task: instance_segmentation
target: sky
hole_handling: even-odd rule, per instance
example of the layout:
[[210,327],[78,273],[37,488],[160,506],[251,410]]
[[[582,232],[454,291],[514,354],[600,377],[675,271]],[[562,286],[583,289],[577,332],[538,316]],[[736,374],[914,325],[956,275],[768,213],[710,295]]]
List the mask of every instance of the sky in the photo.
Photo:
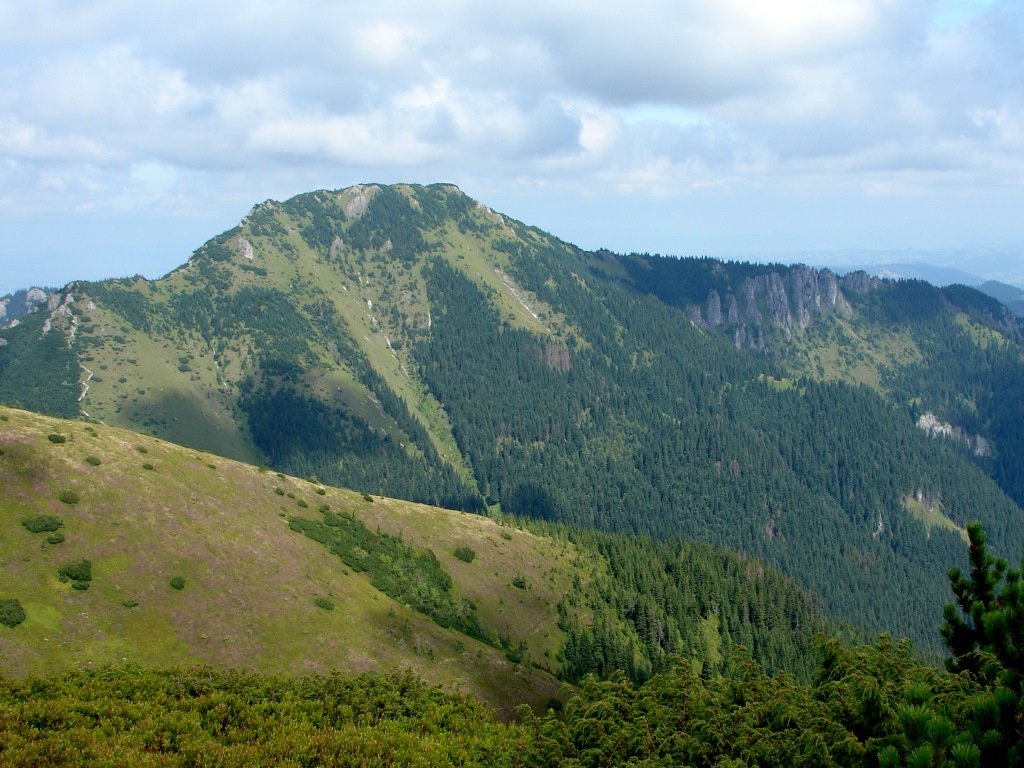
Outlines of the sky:
[[587,249],[812,262],[930,259],[1024,285],[1024,4],[1018,0],[563,0],[512,3],[483,0],[199,3],[191,0],[0,0],[0,295],[17,288],[136,274],[157,278],[185,262],[204,241],[235,225],[258,202],[366,182],[454,183],[484,204]]

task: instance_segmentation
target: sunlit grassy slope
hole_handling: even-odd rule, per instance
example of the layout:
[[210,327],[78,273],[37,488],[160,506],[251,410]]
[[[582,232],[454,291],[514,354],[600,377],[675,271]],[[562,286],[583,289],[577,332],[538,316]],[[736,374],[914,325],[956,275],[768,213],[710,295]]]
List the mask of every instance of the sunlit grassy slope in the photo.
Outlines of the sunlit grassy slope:
[[[128,662],[162,666],[204,663],[272,672],[385,670],[410,665],[427,680],[472,693],[507,713],[520,703],[544,704],[560,685],[543,667],[553,669],[561,637],[555,607],[578,566],[572,546],[496,523],[490,519],[353,493],[282,475],[104,425],[65,421],[0,407],[0,598],[18,598],[28,618],[13,630],[0,626],[0,674],[46,674],[72,666],[87,667]],[[356,515],[370,530],[393,534],[414,547],[429,547],[454,581],[454,594],[473,600],[484,627],[527,649],[522,663],[511,663],[504,651],[438,625],[373,588],[367,575],[354,573],[319,544],[289,529],[286,517],[297,514],[316,519],[321,504]],[[85,558],[92,562],[92,581],[84,592],[58,580],[58,568]],[[47,543],[48,533],[30,533],[21,521],[40,515],[60,517],[63,542]],[[476,557],[468,564],[453,556],[457,547],[471,547]],[[530,589],[514,588],[511,580],[521,573]],[[78,503],[60,501],[65,490],[78,495]],[[173,577],[185,578],[184,590],[171,587]],[[316,598],[328,598],[334,609],[318,607]]]

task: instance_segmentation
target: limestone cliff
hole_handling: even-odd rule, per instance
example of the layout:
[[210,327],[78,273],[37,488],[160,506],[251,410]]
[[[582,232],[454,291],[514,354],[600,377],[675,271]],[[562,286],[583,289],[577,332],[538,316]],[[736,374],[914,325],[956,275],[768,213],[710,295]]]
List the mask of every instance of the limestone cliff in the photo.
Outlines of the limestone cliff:
[[763,352],[767,350],[766,336],[778,331],[786,341],[805,330],[821,315],[832,313],[848,316],[853,311],[845,292],[861,294],[877,289],[881,284],[880,280],[863,272],[855,272],[840,278],[830,270],[798,265],[783,272],[773,271],[743,280],[736,291],[722,295],[715,289],[710,289],[703,304],[690,306],[687,313],[692,322],[710,328],[717,328],[731,335],[737,347]]

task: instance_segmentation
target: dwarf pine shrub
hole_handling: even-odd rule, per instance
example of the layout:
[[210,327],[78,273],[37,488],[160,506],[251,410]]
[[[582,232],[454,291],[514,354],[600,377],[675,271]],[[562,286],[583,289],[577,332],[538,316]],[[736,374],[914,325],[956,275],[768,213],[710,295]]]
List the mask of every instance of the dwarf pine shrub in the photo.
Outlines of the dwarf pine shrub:
[[89,588],[89,584],[92,578],[91,565],[91,561],[87,559],[83,559],[75,563],[67,563],[61,566],[58,570],[58,578],[63,583],[70,581],[73,588],[77,590],[83,591]]
[[50,532],[55,531],[63,525],[62,518],[48,515],[40,515],[22,520],[21,523],[27,530],[33,533]]
[[12,628],[22,623],[26,618],[25,610],[17,598],[5,598],[0,600],[0,624]]
[[332,611],[335,607],[333,602],[329,599],[325,597],[321,596],[317,596],[314,600],[314,604],[318,607],[326,611]]

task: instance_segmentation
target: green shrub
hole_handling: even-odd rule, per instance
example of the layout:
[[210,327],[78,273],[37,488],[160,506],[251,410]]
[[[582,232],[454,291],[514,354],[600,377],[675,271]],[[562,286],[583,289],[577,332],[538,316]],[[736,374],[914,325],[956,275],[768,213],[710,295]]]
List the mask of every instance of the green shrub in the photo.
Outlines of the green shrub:
[[452,593],[453,583],[431,550],[411,547],[399,538],[370,530],[352,514],[326,512],[322,522],[294,516],[289,518],[289,528],[316,541],[340,558],[347,568],[356,573],[367,573],[373,586],[395,600],[431,618],[441,627],[453,627],[477,639],[491,643],[491,635],[480,623],[471,602],[457,599]]
[[61,566],[58,570],[58,574],[60,581],[65,582],[69,580],[76,581],[90,581],[92,577],[91,570],[91,561],[87,559],[83,559],[76,563],[67,563]]
[[333,602],[329,599],[325,597],[321,596],[317,596],[314,600],[314,604],[318,607],[324,610],[328,611],[332,611],[335,607]]
[[277,495],[281,496],[285,496],[285,492],[282,488],[278,487],[274,487],[274,493]]
[[35,517],[22,520],[21,523],[27,530],[33,533],[50,532],[55,531],[63,525],[61,518],[54,516],[44,515],[40,515]]
[[317,495],[322,495],[320,496],[326,495],[326,490],[323,488],[318,488],[316,491]]
[[142,465],[143,470],[154,470],[155,468],[153,464],[147,462]]
[[511,583],[515,587],[521,589],[526,589],[527,583],[525,577],[521,575],[517,575],[519,576],[514,577]]
[[513,538],[511,533],[507,531],[502,531],[501,533],[501,537],[506,540],[512,540],[512,537]]
[[372,496],[368,493],[363,491],[361,495],[363,500],[369,502],[373,502],[374,500]]
[[306,501],[302,499],[298,499],[296,502],[297,506],[301,508],[307,508],[308,506],[307,502]]
[[61,444],[66,442],[67,440],[66,436],[59,434],[52,433],[47,436],[47,438],[50,442],[56,444]]
[[136,449],[139,453],[143,454],[147,454],[148,453],[148,449],[143,446],[137,446]]
[[59,544],[65,541],[65,537],[64,534],[58,532],[54,533],[47,537],[47,543],[54,545]]
[[126,608],[133,608],[139,605],[138,601],[132,598],[128,598],[122,601],[122,605]]
[[90,455],[86,457],[85,462],[93,466],[97,466],[102,463],[101,459],[95,456]]
[[58,578],[63,583],[70,581],[74,589],[83,591],[87,589],[92,578],[91,565],[91,561],[87,559],[83,559],[76,563],[67,563],[61,566],[58,570]]
[[169,583],[172,588],[179,591],[184,589],[186,583],[184,578],[180,576],[176,576],[171,579]]
[[19,600],[15,598],[5,598],[0,600],[0,624],[12,628],[23,622],[26,618],[26,614]]
[[458,559],[464,562],[469,563],[473,561],[475,557],[475,551],[469,547],[465,546],[459,546],[454,551],[454,556]]
[[72,505],[78,504],[80,500],[79,494],[73,490],[69,489],[66,489],[59,492],[58,499],[65,504]]

